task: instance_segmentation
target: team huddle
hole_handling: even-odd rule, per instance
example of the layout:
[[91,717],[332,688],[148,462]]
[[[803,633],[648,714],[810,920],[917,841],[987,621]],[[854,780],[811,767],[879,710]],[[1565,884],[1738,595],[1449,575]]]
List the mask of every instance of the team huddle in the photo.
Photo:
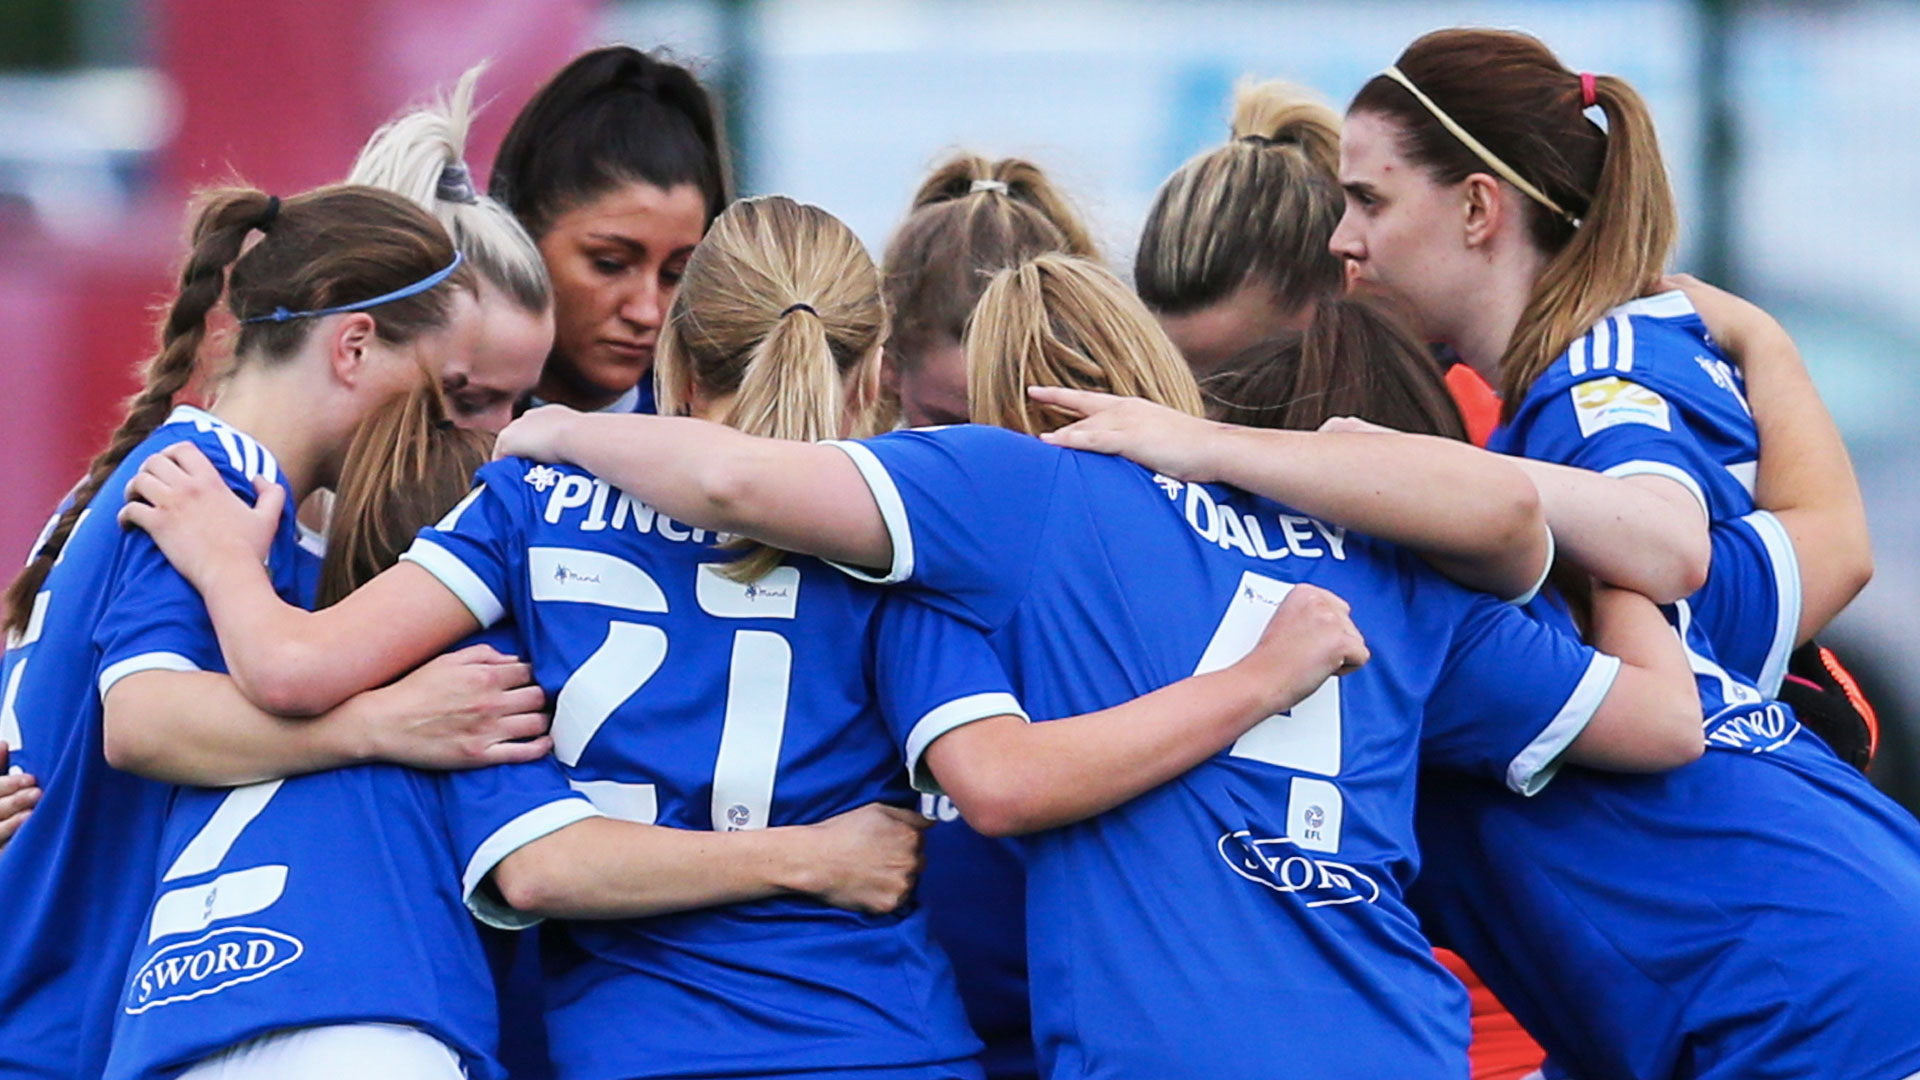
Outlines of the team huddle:
[[[587,52],[554,76],[512,122],[483,193],[463,160],[478,68],[449,97],[376,131],[345,183],[282,197],[240,187],[203,193],[145,383],[6,591],[0,812],[0,1077],[88,1079],[785,1077],[842,1080],[1561,1077],[1583,1080],[1920,1077],[1920,824],[1870,785],[1845,731],[1792,704],[1794,666],[1872,573],[1864,513],[1845,450],[1788,335],[1758,307],[1666,269],[1679,225],[1649,114],[1627,82],[1571,70],[1522,33],[1445,29],[1417,39],[1338,116],[1281,82],[1241,87],[1229,137],[1163,183],[1124,283],[1040,167],[959,154],[926,179],[879,263],[830,211],[776,195],[736,199],[714,101],[686,68],[620,45]],[[1490,1049],[1504,1008],[1525,1050],[1508,1060]]]

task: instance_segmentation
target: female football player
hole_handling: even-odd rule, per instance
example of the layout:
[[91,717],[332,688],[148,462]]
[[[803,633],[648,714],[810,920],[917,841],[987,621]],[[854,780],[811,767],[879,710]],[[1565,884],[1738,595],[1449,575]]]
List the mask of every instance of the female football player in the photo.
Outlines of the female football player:
[[658,336],[689,256],[717,215],[732,198],[729,158],[719,113],[705,88],[687,68],[621,44],[595,49],[574,59],[541,88],[515,118],[494,161],[488,191],[516,214],[546,260],[556,299],[554,347],[536,393],[539,399],[587,410],[652,412],[655,390],[652,374]]
[[[146,456],[180,441],[205,446],[225,481],[251,498],[256,480],[302,493],[332,481],[348,438],[371,408],[429,372],[474,329],[472,277],[434,221],[397,195],[342,186],[282,200],[249,190],[214,193],[199,209],[177,295],[162,326],[161,346],[121,424],[43,535],[6,597],[9,648],[1,665],[0,727],[17,760],[43,781],[46,794],[0,860],[12,927],[0,951],[0,1070],[40,1076],[100,1076],[122,981],[154,878],[170,788],[121,771],[176,751],[217,782],[234,783],[380,758],[433,768],[463,768],[539,755],[542,721],[523,692],[528,670],[489,651],[466,651],[312,722],[289,722],[256,710],[233,690],[197,599],[146,540],[112,524],[125,484]],[[212,413],[174,402],[195,379],[209,312],[223,299],[240,324],[236,361],[220,380]],[[266,570],[289,597],[309,596],[315,572],[290,516],[277,522]]]

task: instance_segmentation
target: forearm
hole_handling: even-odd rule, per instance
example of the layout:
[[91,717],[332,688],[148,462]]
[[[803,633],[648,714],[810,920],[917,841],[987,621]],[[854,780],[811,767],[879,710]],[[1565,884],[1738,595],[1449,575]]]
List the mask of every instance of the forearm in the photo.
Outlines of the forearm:
[[1398,433],[1297,432],[1222,426],[1211,448],[1208,472],[1229,484],[1280,501],[1307,514],[1418,551],[1451,577],[1473,587],[1510,598],[1530,590],[1543,574],[1550,550],[1539,494],[1510,460],[1449,439]]
[[1258,685],[1244,672],[1231,668],[1185,679],[1113,708],[1038,724],[1025,724],[1016,717],[997,718],[961,727],[935,741],[926,751],[927,764],[972,828],[988,835],[1017,835],[1070,824],[1096,816],[1180,776],[1220,752],[1275,710],[1270,689]]
[[885,567],[892,559],[891,541],[873,497],[850,459],[839,450],[821,445],[753,437],[713,422],[691,419],[582,414],[569,418],[557,454],[682,523],[743,536],[787,550],[869,567]]
[[636,918],[757,900],[807,890],[811,869],[805,857],[806,846],[799,828],[775,828],[724,833],[670,828],[596,817],[569,826],[524,846],[507,856],[494,870],[492,880],[504,900],[517,910],[552,918],[599,919]]
[[1613,685],[1588,725],[1569,749],[1569,758],[1585,766],[1622,771],[1659,771],[1687,764],[1703,751],[1701,707],[1691,668],[1677,633],[1654,604],[1640,594],[1596,584],[1592,595],[1589,640],[1594,647],[1619,659],[1621,666]]
[[1558,545],[1558,556],[1603,582],[1632,590],[1661,603],[1670,603],[1694,594],[1706,582],[1711,550],[1705,513],[1682,486],[1670,480],[1652,477],[1652,482],[1672,491],[1656,490],[1638,482],[1646,478],[1613,478],[1579,468],[1515,457],[1510,459],[1533,481]]
[[1749,334],[1739,340],[1739,355],[1761,448],[1755,494],[1756,505],[1775,513],[1793,541],[1803,588],[1799,642],[1812,637],[1846,606],[1872,576],[1873,558],[1864,502],[1844,442],[1789,335],[1770,321],[1765,330]]
[[105,704],[105,748],[109,765],[167,783],[209,787],[227,787],[336,768],[369,760],[376,756],[371,733],[364,721],[373,703],[357,697],[324,716],[288,720],[255,707],[228,676],[219,673],[155,671],[129,676],[112,686]]

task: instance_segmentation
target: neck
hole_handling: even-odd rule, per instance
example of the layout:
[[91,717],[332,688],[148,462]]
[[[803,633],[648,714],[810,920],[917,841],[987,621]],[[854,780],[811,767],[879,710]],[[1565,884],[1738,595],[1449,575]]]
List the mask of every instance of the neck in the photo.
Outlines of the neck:
[[209,411],[223,421],[255,439],[274,455],[292,488],[292,496],[296,503],[320,484],[324,466],[339,442],[324,421],[325,411],[312,408],[317,398],[300,378],[302,365],[290,363],[241,362],[239,370],[222,386]]
[[[567,378],[557,370],[558,366],[549,362],[534,390],[535,395],[544,402],[563,405],[581,412],[599,411],[618,400],[626,391],[609,392],[583,385],[577,380]],[[651,368],[641,374],[641,379],[651,379],[653,374]]]
[[1452,345],[1463,360],[1492,387],[1500,387],[1501,364],[1547,260],[1528,245],[1509,258],[1497,261],[1489,267],[1490,277],[1470,300],[1458,306],[1464,317],[1441,338]]

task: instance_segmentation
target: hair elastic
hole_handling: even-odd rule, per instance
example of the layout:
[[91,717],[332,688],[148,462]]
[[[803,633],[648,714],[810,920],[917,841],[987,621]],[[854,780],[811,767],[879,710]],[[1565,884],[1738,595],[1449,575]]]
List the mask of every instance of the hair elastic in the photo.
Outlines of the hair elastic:
[[1592,108],[1597,104],[1596,76],[1590,72],[1580,72],[1579,76],[1582,96],[1582,109]]
[[281,207],[281,201],[278,196],[269,195],[266,204],[252,225],[251,228],[264,234],[270,232],[279,214]]
[[995,179],[975,179],[970,183],[969,194],[978,193],[983,191],[1004,194],[1009,194],[1009,186],[1003,181]]
[[1397,66],[1389,66],[1381,74],[1403,86],[1456,138],[1498,175],[1535,201],[1577,226],[1580,220],[1564,209],[1533,184],[1528,181],[1469,133],[1414,84]]
[[469,168],[463,161],[452,161],[442,169],[437,182],[435,194],[437,200],[471,205],[479,203],[479,197],[472,180]]
[[414,296],[427,291],[442,283],[460,267],[464,260],[463,254],[456,251],[452,260],[446,267],[410,285],[363,301],[308,311],[291,311],[284,307],[277,307],[270,313],[239,320],[243,324],[253,324],[265,322],[284,323],[290,321],[365,310]]
[[788,315],[796,311],[804,311],[818,318],[818,313],[811,305],[804,302],[799,302],[791,305],[784,309],[780,314],[779,318],[783,318]]

